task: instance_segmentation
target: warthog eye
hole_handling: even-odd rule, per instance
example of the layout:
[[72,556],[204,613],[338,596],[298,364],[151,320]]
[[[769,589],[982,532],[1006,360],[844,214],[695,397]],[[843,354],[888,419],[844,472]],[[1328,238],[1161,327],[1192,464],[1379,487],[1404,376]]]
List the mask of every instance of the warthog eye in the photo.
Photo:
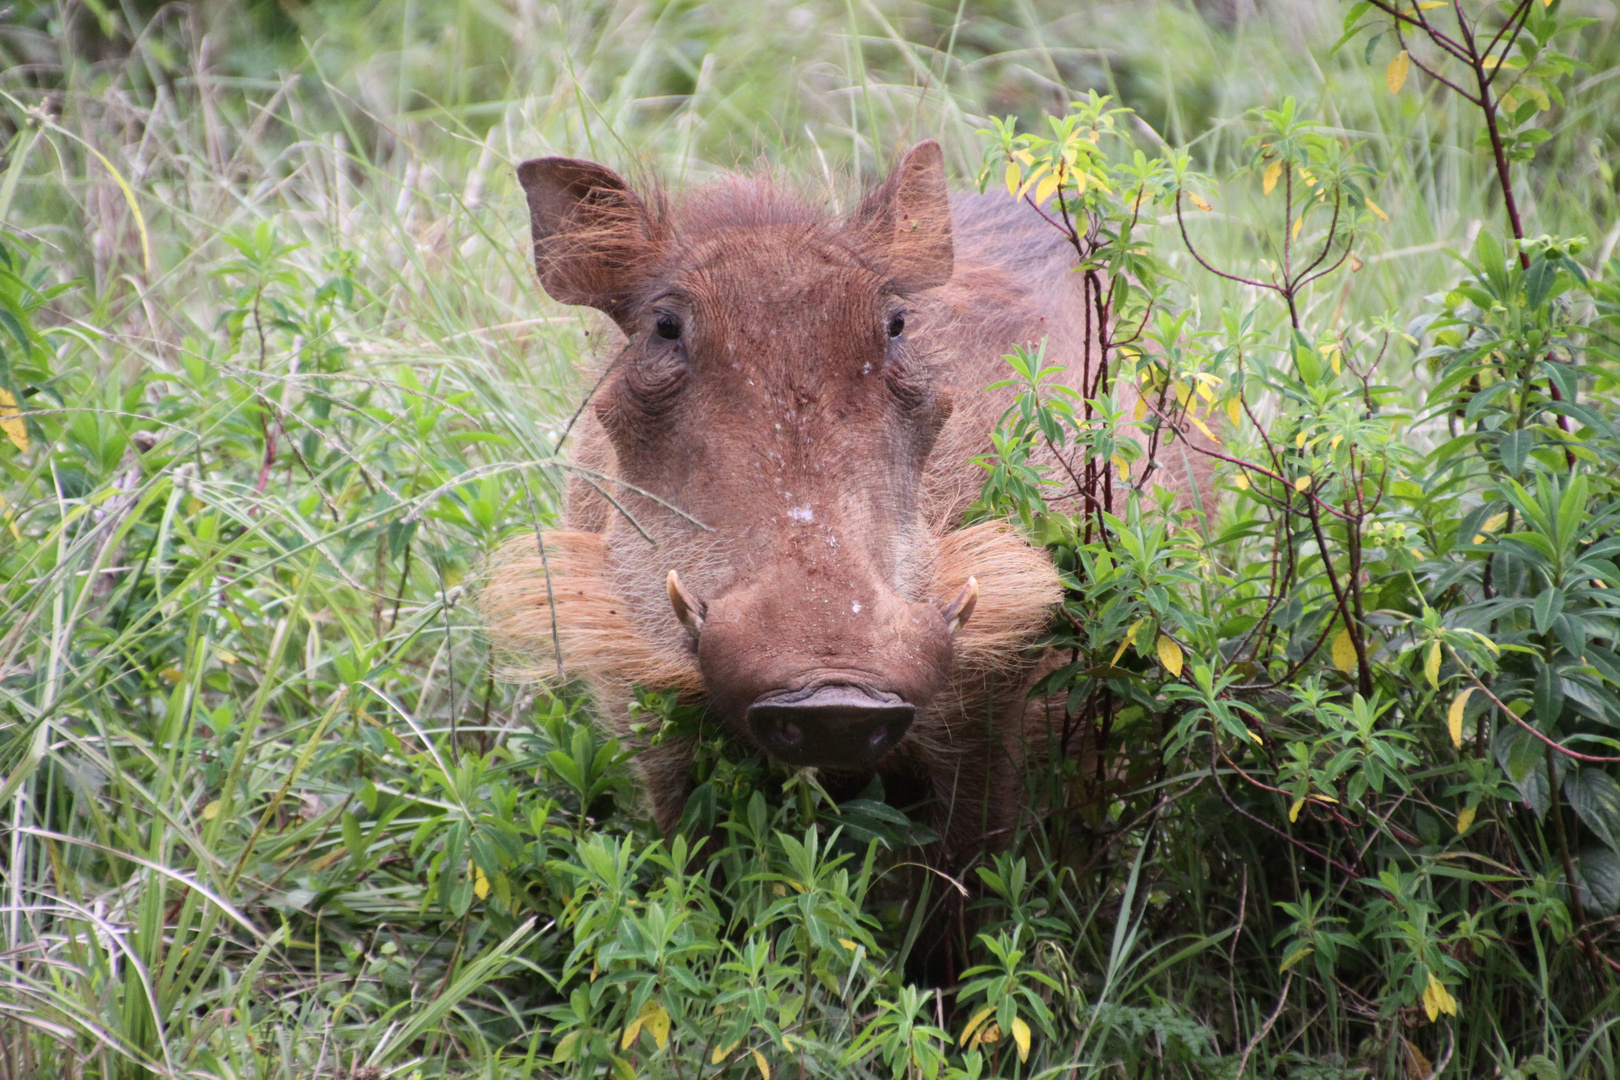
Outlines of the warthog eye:
[[891,319],[888,325],[888,333],[889,337],[894,338],[898,337],[904,332],[905,324],[905,319],[903,314],[896,314]]
[[681,333],[681,322],[677,316],[667,313],[660,313],[656,322],[656,331],[659,337],[668,340],[678,340]]

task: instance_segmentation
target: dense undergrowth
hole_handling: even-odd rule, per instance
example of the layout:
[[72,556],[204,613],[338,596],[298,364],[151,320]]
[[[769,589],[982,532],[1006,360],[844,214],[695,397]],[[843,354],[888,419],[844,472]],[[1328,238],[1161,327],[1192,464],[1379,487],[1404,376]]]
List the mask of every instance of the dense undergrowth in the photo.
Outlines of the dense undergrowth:
[[[1,1077],[770,1076],[1606,1076],[1620,1072],[1620,604],[1619,226],[1614,215],[1620,45],[1612,7],[1525,0],[1501,6],[1402,5],[1180,5],[780,6],[617,3],[196,8],[13,7],[0,17],[0,587]],[[534,291],[513,162],[546,151],[640,165],[678,185],[759,158],[838,200],[907,139],[941,136],[964,182],[1060,200],[1109,342],[1109,378],[1076,399],[1020,352],[1008,372],[1028,390],[1003,427],[978,513],[1016,516],[1070,576],[1053,643],[1070,661],[1049,679],[1069,753],[1032,774],[1029,830],[960,884],[918,869],[919,828],[875,791],[833,807],[813,780],[712,749],[694,813],[721,825],[665,842],[639,813],[625,750],[593,731],[586,702],[496,680],[467,603],[485,552],[556,517],[564,432],[593,326]],[[1154,461],[1194,451],[1172,432],[1202,426],[1219,443],[1219,501],[1171,514],[1153,490]],[[944,989],[907,982],[931,904],[964,886],[971,898]],[[1150,391],[1140,412],[1117,413],[1112,390],[1130,380]],[[686,722],[673,702],[645,693],[648,721]],[[1028,451],[1049,441],[1070,467],[1043,474]]]

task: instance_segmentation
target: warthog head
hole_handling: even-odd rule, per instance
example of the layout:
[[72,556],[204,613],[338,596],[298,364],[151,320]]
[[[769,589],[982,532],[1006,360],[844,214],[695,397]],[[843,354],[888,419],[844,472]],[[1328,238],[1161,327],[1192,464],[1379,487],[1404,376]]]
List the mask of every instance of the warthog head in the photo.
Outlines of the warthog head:
[[612,450],[617,500],[629,514],[608,526],[609,551],[636,616],[688,636],[713,709],[768,752],[787,763],[853,770],[869,768],[894,747],[949,679],[953,635],[973,611],[978,585],[969,577],[938,597],[929,530],[920,511],[925,466],[953,406],[931,364],[930,335],[952,312],[926,295],[953,276],[951,221],[939,146],[927,141],[910,150],[888,179],[847,216],[827,216],[754,184],[717,185],[674,210],[640,198],[619,175],[592,162],[554,157],[526,162],[518,170],[530,204],[537,270],[544,289],[561,302],[594,306],[615,320],[627,340],[592,402]]

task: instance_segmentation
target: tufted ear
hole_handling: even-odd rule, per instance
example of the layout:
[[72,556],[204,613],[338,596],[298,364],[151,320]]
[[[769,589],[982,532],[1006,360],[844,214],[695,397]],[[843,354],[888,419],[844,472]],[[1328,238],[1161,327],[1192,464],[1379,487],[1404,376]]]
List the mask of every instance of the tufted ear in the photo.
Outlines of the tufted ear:
[[856,213],[858,220],[869,232],[874,253],[883,261],[894,284],[903,291],[921,290],[944,284],[951,276],[954,265],[949,198],[941,147],[932,139],[916,144],[904,155],[886,180],[868,196]]
[[620,321],[624,316],[626,303],[648,260],[658,252],[655,225],[646,205],[619,175],[595,162],[555,157],[524,161],[517,170],[529,204],[536,270],[545,291],[560,302],[593,306]]

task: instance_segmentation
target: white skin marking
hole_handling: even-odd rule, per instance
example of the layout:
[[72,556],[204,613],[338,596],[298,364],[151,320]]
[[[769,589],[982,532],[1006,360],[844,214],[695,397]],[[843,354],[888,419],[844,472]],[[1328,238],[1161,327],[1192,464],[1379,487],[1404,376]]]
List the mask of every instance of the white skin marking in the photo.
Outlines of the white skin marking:
[[813,509],[807,505],[802,507],[793,507],[789,509],[788,516],[793,520],[804,523],[809,523],[814,521],[814,516]]
[[862,609],[862,605],[857,601],[852,603],[851,610],[852,614],[859,614]]

